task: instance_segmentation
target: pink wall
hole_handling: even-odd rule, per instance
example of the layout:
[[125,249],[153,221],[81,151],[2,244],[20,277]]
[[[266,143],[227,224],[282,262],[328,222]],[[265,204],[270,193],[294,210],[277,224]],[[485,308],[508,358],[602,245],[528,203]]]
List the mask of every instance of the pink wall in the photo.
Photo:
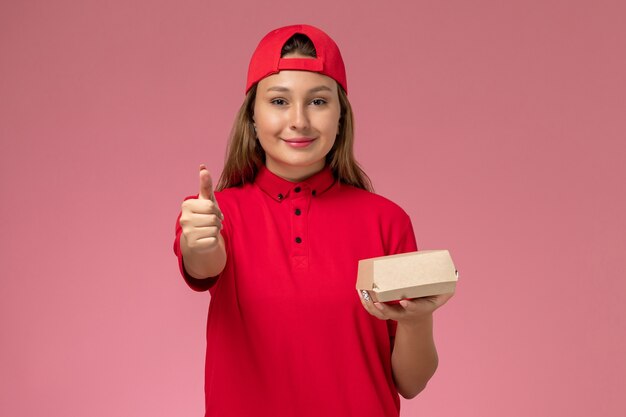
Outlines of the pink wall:
[[227,133],[242,97],[247,61],[259,38],[272,28],[289,23],[309,22],[327,30],[341,46],[347,65],[352,102],[357,116],[357,154],[380,193],[400,203],[412,217],[420,248],[450,248],[462,274],[456,297],[436,314],[436,336],[441,359],[440,368],[425,392],[403,405],[402,416],[557,417],[626,416],[625,387],[626,201],[626,53],[625,7],[622,1],[401,1],[321,0],[311,3],[243,1],[33,1],[0,2],[0,229],[2,233],[0,300],[0,416],[201,416],[203,408],[204,329],[209,294],[192,293],[181,280],[171,248],[174,223],[183,196],[196,192],[197,165],[203,161],[216,173],[221,170]]

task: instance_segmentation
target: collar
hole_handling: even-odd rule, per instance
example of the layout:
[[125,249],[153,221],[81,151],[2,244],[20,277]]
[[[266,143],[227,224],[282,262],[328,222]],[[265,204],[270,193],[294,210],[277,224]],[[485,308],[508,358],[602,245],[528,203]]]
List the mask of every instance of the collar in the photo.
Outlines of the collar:
[[254,181],[257,186],[276,201],[282,201],[290,197],[309,194],[314,197],[319,196],[328,190],[334,184],[335,180],[330,167],[326,166],[323,170],[304,180],[299,182],[292,182],[276,175],[269,170],[266,166],[262,166],[259,171]]

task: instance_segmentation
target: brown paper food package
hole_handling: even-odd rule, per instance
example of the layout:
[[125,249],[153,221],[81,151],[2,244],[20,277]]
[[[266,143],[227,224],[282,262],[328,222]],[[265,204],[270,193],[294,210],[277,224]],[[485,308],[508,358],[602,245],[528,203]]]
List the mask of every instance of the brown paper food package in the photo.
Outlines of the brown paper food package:
[[403,299],[408,299],[454,292],[459,277],[448,250],[424,250],[415,252],[359,260],[356,288],[360,291],[366,290],[374,302],[391,302]]

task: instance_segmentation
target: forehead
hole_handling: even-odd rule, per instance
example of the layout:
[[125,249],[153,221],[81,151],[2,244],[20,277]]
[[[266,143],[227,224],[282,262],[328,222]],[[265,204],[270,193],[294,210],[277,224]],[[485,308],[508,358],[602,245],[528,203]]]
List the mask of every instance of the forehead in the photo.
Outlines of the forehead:
[[264,78],[258,82],[257,92],[265,93],[269,89],[280,87],[294,92],[307,91],[313,88],[323,86],[327,87],[333,92],[337,93],[337,85],[335,80],[325,75],[310,71],[292,70],[284,70]]

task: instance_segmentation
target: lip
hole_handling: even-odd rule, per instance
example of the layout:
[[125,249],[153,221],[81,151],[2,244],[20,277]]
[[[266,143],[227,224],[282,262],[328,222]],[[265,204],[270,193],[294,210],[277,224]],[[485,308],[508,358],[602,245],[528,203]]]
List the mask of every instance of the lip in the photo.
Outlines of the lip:
[[316,140],[316,138],[298,137],[300,138],[283,139],[281,139],[289,145],[289,146],[299,148],[305,147],[309,145]]

